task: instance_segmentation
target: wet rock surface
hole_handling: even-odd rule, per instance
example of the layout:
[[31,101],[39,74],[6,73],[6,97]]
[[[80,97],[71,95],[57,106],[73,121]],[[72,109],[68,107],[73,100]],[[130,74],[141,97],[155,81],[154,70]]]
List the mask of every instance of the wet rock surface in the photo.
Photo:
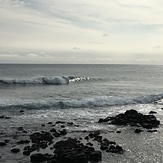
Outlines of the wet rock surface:
[[156,117],[155,116],[150,114],[151,115],[143,115],[143,114],[138,112],[135,110],[128,110],[123,114],[118,114],[117,116],[113,117],[108,117],[104,119],[99,119],[99,123],[105,122],[109,122],[109,124],[118,125],[128,125],[132,126],[141,127],[148,129],[150,129],[154,128],[159,127],[160,123],[160,121],[156,119]]
[[[29,134],[24,132],[25,138],[17,135],[14,139],[14,144],[11,138],[11,140],[5,138],[3,141],[0,141],[0,145],[2,150],[8,147],[13,156],[17,154],[22,155],[28,159],[28,162],[34,162],[44,163],[42,162],[51,163],[94,163],[101,162],[103,158],[103,154],[105,155],[109,153],[123,154],[125,151],[122,147],[114,141],[110,140],[111,139],[106,136],[104,131],[93,131],[93,132],[84,130],[77,133],[76,131],[74,135],[67,130],[70,127],[75,127],[79,126],[71,122],[57,121],[56,123],[54,122],[43,123],[42,125],[39,124],[40,128],[39,130]],[[141,128],[146,128],[148,133],[157,132],[154,128],[159,126],[160,122],[156,118],[154,115],[144,115],[134,110],[127,110],[124,114],[120,114],[114,117],[108,117],[104,119],[100,119],[99,122],[107,122],[110,124],[121,125],[125,125],[136,126],[134,132],[138,134],[146,130]],[[25,127],[16,127],[16,133],[21,134]],[[121,136],[121,131],[116,129],[113,133]],[[106,134],[109,132],[113,131],[107,131]]]
[[42,142],[52,142],[53,138],[53,136],[48,132],[43,131],[41,132],[36,132],[30,135],[30,140],[31,138],[32,143],[38,143],[38,144]]
[[0,146],[5,146],[8,145],[4,142],[0,142]]
[[3,115],[0,115],[0,119],[10,119],[11,117]]
[[11,149],[12,154],[13,153],[17,153],[20,152],[20,149],[18,148],[15,148]]
[[[44,163],[42,162],[51,163],[99,163],[102,159],[102,152],[109,152],[113,153],[122,154],[124,151],[121,146],[117,145],[115,141],[110,141],[102,136],[100,131],[96,131],[87,133],[85,130],[84,134],[85,136],[78,135],[78,138],[69,136],[71,137],[66,136],[68,133],[65,127],[70,126],[77,126],[72,122],[65,122],[58,121],[54,127],[53,123],[47,124],[41,127],[46,129],[46,125],[50,125],[48,129],[45,132],[44,130],[40,131],[33,132],[32,134],[28,134],[25,138],[19,136],[15,137],[15,144],[12,143],[12,146],[9,144],[10,148],[10,152],[13,154],[17,154],[22,155],[29,158],[29,162],[36,163]],[[0,146],[6,146],[12,141],[13,140],[6,139],[0,142]],[[18,133],[22,133],[19,131],[24,131],[24,127],[18,127],[17,129]],[[62,126],[64,122],[64,128]]]
[[54,146],[54,149],[55,147],[54,153],[56,157],[56,162],[61,163],[61,162],[65,162],[72,163],[70,162],[77,163],[87,163],[88,161],[93,162],[91,161],[98,162],[101,160],[102,156],[101,152],[99,151],[97,151],[92,147],[87,146],[82,143],[76,139],[69,138],[68,140],[62,141],[57,142]]
[[[24,151],[23,154],[27,156],[31,155],[30,158],[31,162],[49,161],[48,162],[48,163],[52,162],[61,163],[65,163],[63,162],[70,163],[84,163],[91,162],[93,163],[101,161],[102,157],[102,155],[101,151],[109,152],[113,153],[122,154],[124,151],[121,146],[117,145],[116,142],[107,140],[105,137],[104,140],[102,136],[101,136],[99,131],[92,132],[90,133],[85,137],[87,141],[86,145],[82,143],[82,139],[80,136],[78,139],[69,137],[67,140],[63,140],[59,141],[54,144],[52,140],[56,138],[53,136],[53,132],[56,133],[56,132],[60,133],[55,128],[51,128],[50,132],[36,132],[31,135],[30,136],[33,145],[24,147]],[[48,145],[51,145],[51,150],[54,150],[53,155],[49,155],[40,153],[30,154],[34,151],[38,151],[41,147],[43,149],[48,147]],[[95,150],[93,142],[95,141],[99,143],[99,150]],[[62,134],[61,132],[61,136],[65,134],[66,133]],[[65,129],[63,131],[67,133]]]

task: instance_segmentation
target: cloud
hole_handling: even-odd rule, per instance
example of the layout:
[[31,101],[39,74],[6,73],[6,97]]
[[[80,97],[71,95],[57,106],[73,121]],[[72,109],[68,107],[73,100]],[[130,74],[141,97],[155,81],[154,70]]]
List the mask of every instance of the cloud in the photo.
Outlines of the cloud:
[[[127,63],[137,57],[133,53],[139,54],[146,53],[144,54],[156,52],[160,54],[163,50],[162,48],[152,48],[163,43],[163,19],[162,0],[146,0],[142,1],[120,0],[109,1],[103,0],[100,1],[72,0],[67,1],[63,0],[58,1],[50,0],[0,0],[0,43],[2,50],[2,55],[6,54],[6,59],[8,54],[3,52],[5,50],[12,50],[19,54],[19,58],[27,56],[33,62],[35,58],[39,58],[41,62],[53,58],[59,58],[57,52],[63,56],[57,62],[63,62],[62,59],[67,58],[67,53],[72,57],[71,61],[78,62],[80,57],[84,64],[86,59],[82,58],[81,54],[87,54],[87,57],[92,56],[92,52],[96,52],[96,61],[103,62],[102,54],[107,54],[108,58],[110,58],[111,54],[115,55],[111,57],[114,62],[116,57],[123,62],[123,57]],[[82,53],[70,55],[75,51],[79,51]],[[111,63],[111,59],[105,60]],[[145,57],[152,57],[149,55],[145,55]],[[21,54],[17,52],[21,50]],[[147,59],[142,61],[147,62]],[[122,56],[117,55],[121,53]],[[41,52],[45,52],[42,55]],[[12,58],[14,62],[14,57],[12,57]]]
[[33,57],[38,57],[38,54],[31,53],[26,56]]

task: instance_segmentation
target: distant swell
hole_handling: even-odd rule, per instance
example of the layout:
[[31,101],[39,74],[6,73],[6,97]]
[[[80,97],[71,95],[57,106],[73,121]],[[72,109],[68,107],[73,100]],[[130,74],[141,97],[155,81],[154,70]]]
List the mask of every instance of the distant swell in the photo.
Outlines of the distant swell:
[[58,76],[55,76],[51,77],[40,77],[25,79],[2,79],[1,78],[0,83],[5,84],[45,84],[58,85],[69,84],[71,82],[75,82],[80,81],[89,80],[89,78],[80,77],[70,76],[62,76],[64,77]]
[[[60,109],[77,108],[93,108],[98,107],[117,106],[130,105],[139,104],[143,104],[154,103],[163,104],[163,94],[158,94],[160,95],[153,95],[136,97],[136,98],[127,99],[115,97],[109,97],[105,96],[93,98],[76,99],[66,100],[52,100],[48,101],[44,100],[39,100],[35,101],[31,100],[17,100],[19,101],[13,100],[15,101],[7,100],[1,100],[0,103],[0,109],[8,109],[12,108],[25,109],[47,109],[52,108],[52,109],[56,108]],[[159,102],[162,101],[162,103]]]

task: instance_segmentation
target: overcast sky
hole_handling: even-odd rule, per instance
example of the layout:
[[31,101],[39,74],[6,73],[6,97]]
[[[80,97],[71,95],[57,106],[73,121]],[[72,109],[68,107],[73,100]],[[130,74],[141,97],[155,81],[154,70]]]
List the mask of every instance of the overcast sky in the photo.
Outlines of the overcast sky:
[[0,0],[0,63],[92,63],[104,63],[106,64],[115,63],[148,64],[163,64],[163,0],[110,0]]

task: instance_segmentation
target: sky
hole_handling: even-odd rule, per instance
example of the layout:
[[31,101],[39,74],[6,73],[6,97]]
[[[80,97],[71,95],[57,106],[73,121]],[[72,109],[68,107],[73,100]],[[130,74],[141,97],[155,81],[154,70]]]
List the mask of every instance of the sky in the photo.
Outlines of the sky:
[[135,1],[131,0],[68,0],[0,0],[0,63],[43,63],[84,64],[163,64],[163,0],[139,0]]

